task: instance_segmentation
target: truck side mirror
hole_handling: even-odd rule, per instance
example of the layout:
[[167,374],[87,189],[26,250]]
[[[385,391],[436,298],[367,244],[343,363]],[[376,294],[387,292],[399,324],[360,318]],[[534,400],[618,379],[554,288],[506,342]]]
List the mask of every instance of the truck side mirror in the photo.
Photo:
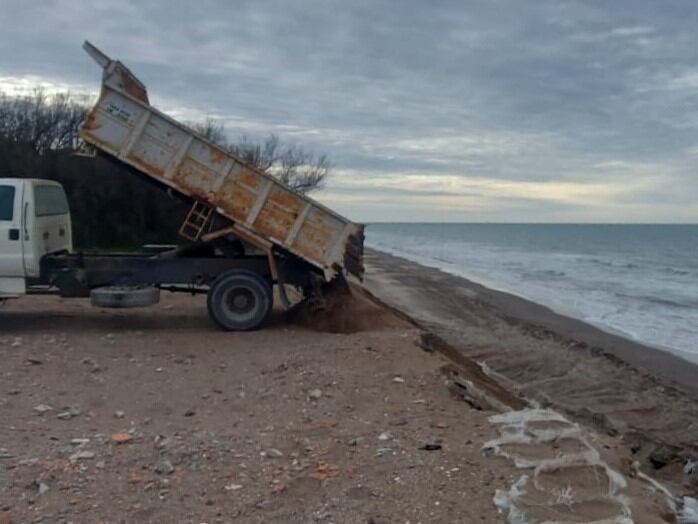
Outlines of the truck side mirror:
[[14,229],[9,229],[8,232],[9,240],[14,241],[18,241],[20,237],[20,233],[19,229],[15,229],[13,228]]

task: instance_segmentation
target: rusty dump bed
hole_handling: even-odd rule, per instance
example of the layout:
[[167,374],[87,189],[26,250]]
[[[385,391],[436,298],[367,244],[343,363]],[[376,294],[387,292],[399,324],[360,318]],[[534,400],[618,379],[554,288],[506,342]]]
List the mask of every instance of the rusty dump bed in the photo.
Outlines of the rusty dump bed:
[[363,225],[354,223],[309,198],[294,191],[271,176],[256,169],[182,124],[156,110],[150,105],[145,86],[120,62],[112,60],[86,41],[83,47],[103,69],[102,89],[98,100],[81,126],[80,136],[84,141],[132,166],[172,188],[210,207],[234,223],[229,232],[250,241],[288,251],[321,269],[328,281],[344,270],[360,278],[363,274]]

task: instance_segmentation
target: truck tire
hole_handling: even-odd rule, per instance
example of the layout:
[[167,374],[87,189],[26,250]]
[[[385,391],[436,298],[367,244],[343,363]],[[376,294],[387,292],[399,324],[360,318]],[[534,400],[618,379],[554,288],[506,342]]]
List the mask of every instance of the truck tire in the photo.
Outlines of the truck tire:
[[230,331],[241,331],[258,329],[268,317],[273,305],[273,296],[271,283],[260,275],[248,270],[231,270],[219,275],[209,289],[207,300],[208,311],[210,316],[222,329]]
[[90,296],[92,306],[107,308],[129,308],[150,306],[159,302],[160,294],[159,288],[147,286],[148,287],[132,287],[110,286],[91,289]]

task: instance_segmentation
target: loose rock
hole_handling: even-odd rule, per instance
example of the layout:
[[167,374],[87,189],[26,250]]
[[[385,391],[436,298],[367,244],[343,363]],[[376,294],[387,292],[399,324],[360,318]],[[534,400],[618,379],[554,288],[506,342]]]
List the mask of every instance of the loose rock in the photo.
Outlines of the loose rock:
[[165,475],[169,475],[173,473],[175,469],[171,462],[165,459],[157,463],[154,468],[154,472],[158,474]]
[[52,407],[46,404],[39,404],[33,408],[37,413],[42,414],[43,414],[49,411],[52,411],[53,409]]
[[275,448],[270,448],[264,452],[264,455],[269,458],[280,458],[284,456],[284,454],[279,450]]
[[132,440],[133,438],[132,434],[126,433],[116,433],[111,435],[111,440],[117,444],[121,444],[126,443]]
[[313,389],[308,393],[308,397],[312,400],[319,400],[323,395],[322,391],[319,389]]
[[95,458],[95,453],[91,451],[79,451],[70,456],[70,460],[74,462],[80,460],[90,460]]

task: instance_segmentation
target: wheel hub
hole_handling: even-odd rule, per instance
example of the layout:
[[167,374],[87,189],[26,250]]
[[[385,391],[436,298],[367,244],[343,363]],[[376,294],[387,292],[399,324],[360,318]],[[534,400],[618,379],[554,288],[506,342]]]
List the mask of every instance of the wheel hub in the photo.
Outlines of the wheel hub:
[[246,314],[252,311],[255,306],[255,298],[252,292],[245,288],[238,288],[230,290],[227,299],[228,306],[231,312],[235,314]]

